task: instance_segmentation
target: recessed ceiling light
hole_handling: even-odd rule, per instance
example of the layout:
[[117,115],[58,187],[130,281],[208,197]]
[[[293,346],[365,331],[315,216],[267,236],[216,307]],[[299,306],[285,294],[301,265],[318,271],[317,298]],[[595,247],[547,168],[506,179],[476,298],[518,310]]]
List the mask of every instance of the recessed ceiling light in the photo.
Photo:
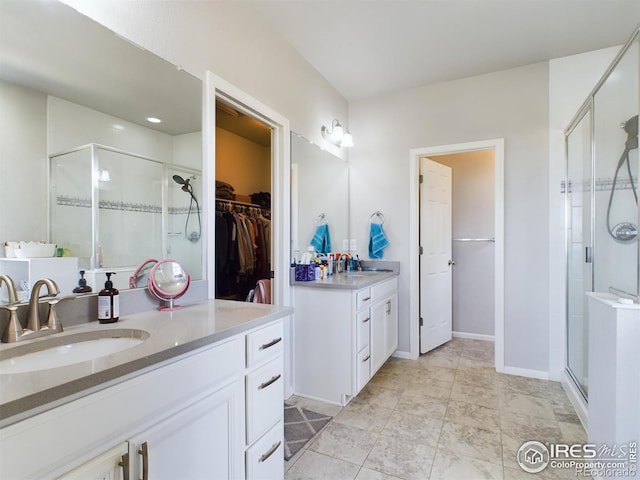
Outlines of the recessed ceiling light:
[[156,117],[147,117],[146,120],[151,123],[156,123],[154,124],[162,123],[162,120]]

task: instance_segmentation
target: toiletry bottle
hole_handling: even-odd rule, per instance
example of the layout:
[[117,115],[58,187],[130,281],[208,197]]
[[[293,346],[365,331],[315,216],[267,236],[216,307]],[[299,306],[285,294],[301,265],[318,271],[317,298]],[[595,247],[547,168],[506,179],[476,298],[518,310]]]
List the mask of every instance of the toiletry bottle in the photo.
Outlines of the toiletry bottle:
[[110,279],[111,275],[116,274],[113,272],[106,272],[107,280],[104,289],[99,292],[98,301],[98,318],[100,323],[113,323],[118,321],[119,317],[119,291],[113,287],[113,283]]
[[88,293],[92,292],[92,288],[91,287],[87,285],[87,281],[84,277],[85,272],[84,270],[80,270],[80,278],[77,286],[73,289],[73,293]]

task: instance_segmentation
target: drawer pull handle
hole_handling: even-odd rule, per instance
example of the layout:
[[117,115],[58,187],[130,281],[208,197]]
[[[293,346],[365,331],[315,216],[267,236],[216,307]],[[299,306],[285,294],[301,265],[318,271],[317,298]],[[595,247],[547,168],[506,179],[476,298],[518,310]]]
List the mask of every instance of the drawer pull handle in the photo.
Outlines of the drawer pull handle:
[[365,363],[370,359],[370,355],[367,355],[367,356],[363,358],[362,362]]
[[281,441],[279,441],[273,445],[269,450],[260,457],[259,462],[263,462],[265,461],[275,453],[280,446],[281,445]]
[[129,459],[129,455],[130,454],[126,453],[121,457],[121,461],[117,464],[122,468],[122,476],[123,480],[129,480],[129,470],[130,466]]
[[366,322],[370,321],[370,317],[368,317],[361,322],[363,323],[368,323]]
[[258,386],[258,390],[260,390],[268,387],[277,381],[281,376],[281,374],[274,375],[271,379],[263,383]]
[[361,301],[365,302],[369,301],[371,299],[370,295],[369,297],[363,298],[363,300]]
[[142,456],[143,470],[143,475],[142,480],[148,480],[149,467],[148,460],[148,447],[147,442],[144,442],[138,450],[137,453]]
[[274,339],[271,341],[260,346],[259,350],[264,350],[269,348],[277,344],[282,341],[282,337],[281,337]]

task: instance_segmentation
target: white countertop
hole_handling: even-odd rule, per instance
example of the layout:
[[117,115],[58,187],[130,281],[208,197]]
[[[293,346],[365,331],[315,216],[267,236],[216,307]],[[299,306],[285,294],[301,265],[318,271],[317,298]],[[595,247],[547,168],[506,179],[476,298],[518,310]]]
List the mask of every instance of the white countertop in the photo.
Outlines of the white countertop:
[[[287,307],[220,300],[211,300],[197,305],[186,306],[179,310],[164,312],[154,310],[123,317],[115,324],[101,324],[93,322],[67,328],[57,336],[64,336],[92,330],[107,329],[134,329],[146,331],[151,335],[141,344],[114,354],[66,366],[24,373],[4,374],[0,371],[0,426],[4,426],[138,375],[172,361],[178,356],[270,322],[293,313],[293,308]],[[51,336],[10,344],[0,344],[0,353],[4,354],[12,348],[53,337]]]
[[625,309],[640,310],[640,304],[636,303],[620,303],[618,295],[613,294],[604,292],[586,292],[587,296],[607,305],[612,308],[621,309]]

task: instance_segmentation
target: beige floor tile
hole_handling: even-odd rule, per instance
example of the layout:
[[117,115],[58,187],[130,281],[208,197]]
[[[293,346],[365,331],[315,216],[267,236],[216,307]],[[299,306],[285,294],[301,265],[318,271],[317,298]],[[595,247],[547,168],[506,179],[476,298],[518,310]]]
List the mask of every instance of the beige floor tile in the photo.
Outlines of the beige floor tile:
[[377,440],[366,461],[364,467],[408,480],[423,480],[428,479],[435,454],[435,448],[426,445],[414,443],[403,438],[388,437],[381,435]]
[[407,378],[393,373],[379,371],[373,376],[368,385],[373,385],[388,389],[393,390],[400,392],[404,391],[407,384]]
[[417,377],[412,382],[408,383],[404,391],[405,394],[420,395],[449,400],[453,383],[447,381],[422,377]]
[[431,473],[430,480],[512,480],[503,476],[503,466],[473,458],[470,458],[455,454],[438,450]]
[[553,409],[549,400],[528,395],[520,394],[508,391],[500,392],[499,398],[500,400],[500,408],[503,413],[536,418],[541,418],[555,420],[555,415]]
[[325,480],[329,479],[336,480],[351,480],[355,479],[360,467],[356,465],[331,457],[307,450],[301,457],[285,474],[285,480]]
[[470,426],[445,422],[443,426],[441,435],[437,451],[441,451],[472,458],[500,465],[502,466],[502,443],[500,430],[491,431]]
[[430,365],[424,364],[420,364],[420,368],[413,371],[415,377],[417,381],[421,381],[423,379],[428,379],[437,380],[450,383],[454,382],[456,369],[452,368],[441,367],[437,367]]
[[500,374],[496,373],[492,367],[478,366],[462,366],[456,369],[455,383],[457,384],[462,383],[467,385],[480,387],[495,390],[500,388],[501,384],[501,379]]
[[379,434],[392,437],[403,438],[412,442],[436,447],[441,433],[442,424],[442,420],[437,420],[431,417],[421,417],[409,412],[395,411],[388,420],[386,426]]
[[388,419],[391,415],[393,411],[392,409],[371,405],[364,403],[362,404],[350,404],[345,407],[334,417],[333,422],[344,424],[360,428],[374,432],[380,432],[384,427]]
[[334,422],[331,422],[320,434],[317,438],[307,449],[358,465],[362,465],[374,444],[377,436],[369,431],[359,428]]
[[498,410],[500,406],[499,398],[496,391],[491,388],[484,387],[455,382],[453,385],[451,393],[451,400],[455,400],[461,402],[480,405],[486,407]]
[[458,401],[453,399],[449,401],[445,418],[446,422],[461,424],[494,431],[499,431],[501,427],[501,423],[499,410],[472,403]]
[[455,352],[450,352],[445,351],[441,352],[429,352],[421,356],[418,361],[423,365],[440,367],[449,368],[457,368],[459,360],[459,354]]
[[374,407],[381,407],[391,409],[395,408],[401,396],[401,392],[391,389],[389,389],[377,384],[368,384],[351,402],[352,405],[368,404]]
[[587,443],[587,434],[585,430],[581,424],[572,423],[566,422],[558,422],[559,427],[561,431],[562,437],[563,442],[571,444],[583,443]]
[[355,480],[398,480],[400,477],[393,476],[374,470],[366,468],[362,468],[358,474]]
[[411,413],[418,416],[424,417],[428,417],[434,420],[443,420],[446,412],[447,404],[447,400],[439,398],[430,397],[423,394],[407,391],[402,394],[395,410]]
[[504,480],[549,480],[553,478],[546,475],[542,472],[534,474],[526,472],[520,468],[514,468],[504,467]]

